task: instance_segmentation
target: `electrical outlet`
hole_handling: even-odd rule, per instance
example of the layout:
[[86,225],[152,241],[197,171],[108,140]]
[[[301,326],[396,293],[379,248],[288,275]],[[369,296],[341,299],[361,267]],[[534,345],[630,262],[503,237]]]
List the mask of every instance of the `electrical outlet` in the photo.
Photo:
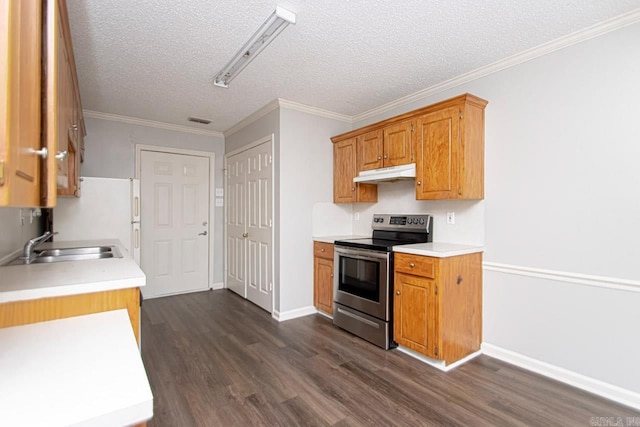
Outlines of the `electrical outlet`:
[[455,224],[455,212],[447,212],[447,224]]
[[215,201],[215,206],[218,207],[222,207],[223,205],[223,200],[225,199],[220,198],[216,198]]
[[224,189],[222,188],[216,188],[215,191],[215,196],[218,197],[223,197],[224,195]]

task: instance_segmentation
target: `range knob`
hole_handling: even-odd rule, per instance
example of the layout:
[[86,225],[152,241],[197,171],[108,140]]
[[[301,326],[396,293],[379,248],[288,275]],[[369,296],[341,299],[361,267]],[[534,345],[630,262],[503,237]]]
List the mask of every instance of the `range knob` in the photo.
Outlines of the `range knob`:
[[425,224],[425,219],[423,218],[420,219],[420,224],[423,225]]
[[413,218],[408,218],[407,220],[407,224],[413,224]]

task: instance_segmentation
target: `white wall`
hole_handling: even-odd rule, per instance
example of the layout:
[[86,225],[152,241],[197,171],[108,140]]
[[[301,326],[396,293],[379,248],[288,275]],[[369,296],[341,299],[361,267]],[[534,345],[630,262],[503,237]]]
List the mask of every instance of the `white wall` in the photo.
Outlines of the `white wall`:
[[25,218],[24,225],[21,225],[21,209],[15,208],[0,207],[0,260],[5,257],[22,248],[27,240],[41,234],[40,219],[34,219],[33,223],[29,222],[30,209],[22,209],[22,217]]
[[313,227],[312,212],[317,203],[333,201],[333,147],[330,137],[350,130],[351,125],[343,122],[281,107],[280,112],[281,143],[280,160],[280,263],[280,289],[281,293],[280,312],[313,306]]
[[[640,371],[637,367],[637,356],[640,352],[640,293],[603,287],[608,280],[615,285],[626,279],[640,281],[640,167],[640,134],[638,130],[640,58],[638,51],[640,24],[627,27],[558,51],[446,91],[360,123],[356,127],[467,92],[489,100],[486,112],[485,243],[485,263],[507,264],[507,273],[485,266],[484,295],[484,342],[529,358],[640,394]],[[594,281],[594,286],[568,282],[564,273],[607,276]],[[553,270],[549,278],[529,277],[529,268]],[[380,205],[391,204],[382,186]],[[408,202],[402,208],[415,206],[415,202]],[[442,228],[436,223],[436,237]]]
[[[138,144],[196,150],[215,153],[214,178],[216,187],[223,188],[223,182],[224,139],[215,137],[118,122],[91,118],[85,118],[87,128],[85,161],[81,166],[81,176],[116,178],[131,178],[135,176],[135,145]],[[223,276],[223,208],[215,208],[213,230],[214,272],[213,283],[222,283]]]

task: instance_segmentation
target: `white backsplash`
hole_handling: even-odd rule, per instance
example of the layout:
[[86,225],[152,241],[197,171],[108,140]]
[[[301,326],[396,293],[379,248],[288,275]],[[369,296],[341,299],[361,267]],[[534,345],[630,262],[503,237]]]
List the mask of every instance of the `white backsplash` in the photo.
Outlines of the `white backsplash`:
[[[398,181],[378,184],[378,203],[362,204],[353,204],[353,218],[359,213],[359,220],[352,219],[352,233],[370,235],[371,231],[371,222],[374,214],[431,214],[434,218],[434,234],[433,241],[440,242],[480,245],[484,245],[484,201],[454,200],[422,201],[415,200],[415,181]],[[447,212],[455,212],[455,224],[447,224],[446,219]]]
[[352,235],[352,204],[336,204],[328,202],[320,202],[313,205],[312,216],[312,236],[329,236]]

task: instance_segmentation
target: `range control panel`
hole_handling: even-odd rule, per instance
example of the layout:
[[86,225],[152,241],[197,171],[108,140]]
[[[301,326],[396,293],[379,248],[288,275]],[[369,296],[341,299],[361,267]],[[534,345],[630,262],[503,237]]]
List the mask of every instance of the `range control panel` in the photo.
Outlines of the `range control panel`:
[[374,214],[372,222],[372,228],[375,230],[390,230],[388,229],[397,230],[411,230],[422,229],[420,230],[428,229],[431,220],[431,216],[427,214],[411,214],[407,215],[397,214]]

